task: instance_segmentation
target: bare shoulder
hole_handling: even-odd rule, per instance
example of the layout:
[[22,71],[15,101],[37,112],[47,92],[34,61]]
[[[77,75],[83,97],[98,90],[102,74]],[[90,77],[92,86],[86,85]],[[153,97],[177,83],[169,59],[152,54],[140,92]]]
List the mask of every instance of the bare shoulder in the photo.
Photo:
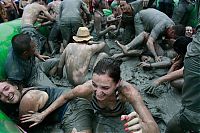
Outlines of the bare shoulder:
[[91,97],[89,96],[93,93],[92,80],[90,80],[81,85],[76,86],[73,90],[74,94],[80,97],[82,97],[86,98]]
[[122,80],[120,84],[120,90],[122,93],[122,94],[126,96],[131,95],[137,95],[139,93],[137,87],[134,85]]
[[26,101],[29,100],[33,101],[36,100],[36,101],[43,97],[49,96],[48,95],[46,92],[38,90],[31,90],[29,91],[23,96],[22,101]]

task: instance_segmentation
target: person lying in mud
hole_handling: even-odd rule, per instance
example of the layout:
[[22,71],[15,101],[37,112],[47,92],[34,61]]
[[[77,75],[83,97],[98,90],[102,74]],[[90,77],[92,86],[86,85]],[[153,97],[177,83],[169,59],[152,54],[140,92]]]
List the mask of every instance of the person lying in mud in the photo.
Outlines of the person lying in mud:
[[143,52],[140,57],[140,61],[142,61],[137,65],[143,68],[145,70],[149,70],[159,68],[166,68],[170,67],[172,63],[171,64],[171,59],[167,57],[163,56],[160,57],[161,61],[159,62],[155,62],[154,58],[152,54],[153,53],[147,52]]
[[44,1],[42,0],[32,0],[32,3],[27,5],[24,9],[22,16],[21,28],[22,33],[26,33],[30,35],[31,37],[35,42],[37,47],[36,47],[38,52],[40,53],[42,49],[46,42],[46,38],[34,28],[34,25],[40,17],[44,18],[44,17],[51,21],[55,21],[54,17],[52,17],[49,13],[47,9],[44,5]]
[[166,82],[170,82],[170,85],[175,88],[181,91],[184,83],[183,74],[184,66],[183,68],[183,63],[184,59],[187,49],[188,44],[192,41],[192,38],[183,36],[177,39],[173,45],[174,50],[176,51],[178,55],[175,57],[172,65],[167,74],[153,81],[150,86],[147,87],[145,91],[149,94],[153,94],[156,88],[157,87],[163,83]]
[[[109,56],[105,53],[98,53],[98,57],[94,57],[97,52],[100,52],[101,48],[102,50],[106,44],[103,42],[97,43],[99,42],[94,42],[90,43],[89,40],[90,40],[94,37],[91,36],[87,27],[79,27],[78,31],[76,36],[73,36],[73,38],[75,42],[73,43],[69,43],[63,52],[60,58],[60,61],[58,67],[58,76],[61,77],[63,76],[63,67],[65,66],[66,71],[67,75],[67,78],[71,84],[76,86],[77,85],[84,83],[87,79],[89,75],[88,74],[88,69],[91,64],[91,59],[94,58],[92,59],[96,58],[96,61],[98,61],[102,58],[106,56]],[[96,64],[95,62],[94,65]]]
[[120,73],[121,73],[120,66],[122,62],[118,60],[111,58],[104,58],[99,61],[95,67],[93,72],[92,79],[88,81],[81,85],[76,86],[76,87],[68,92],[64,93],[53,103],[45,110],[39,113],[30,113],[23,116],[23,122],[34,122],[31,124],[35,125],[38,124],[47,116],[53,111],[61,106],[70,100],[76,97],[83,97],[89,100],[95,112],[95,118],[96,118],[93,122],[94,126],[93,131],[98,133],[101,132],[118,132],[122,133],[129,132],[140,133],[144,132],[149,133],[159,133],[158,125],[157,125],[152,116],[145,105],[140,94],[136,88],[136,87],[129,83],[125,81],[121,80]]
[[[28,117],[27,113],[29,113],[40,112],[44,110],[50,105],[60,96],[65,93],[66,93],[67,90],[65,89],[45,87],[39,87],[21,88],[18,86],[9,81],[1,81],[0,84],[0,101],[1,101],[8,104],[19,104],[19,116],[22,122],[22,126],[24,126],[23,122],[26,121],[27,117]],[[91,120],[93,112],[92,108],[89,102],[86,100],[82,98],[76,98],[74,99],[69,101],[64,104],[55,110],[47,117],[45,119],[43,124],[47,124],[60,122],[62,123],[62,127],[61,127],[64,131],[66,133],[74,132],[74,130],[81,132],[90,133],[91,131],[90,126],[91,128]],[[28,127],[31,127],[35,125],[36,124],[33,124]],[[28,130],[28,128],[25,129]]]
[[[53,75],[56,73],[57,67],[59,60],[55,58],[50,59],[50,57],[38,54],[36,50],[36,45],[29,35],[20,33],[20,34],[15,35],[12,39],[11,44],[12,42],[12,46],[9,52],[7,59],[6,58],[5,69],[6,75],[8,80],[12,81],[18,84],[20,84],[24,86],[39,86],[37,85],[50,86],[55,87],[55,86],[50,80],[47,76],[48,75]],[[35,57],[42,61],[36,61]]]
[[[145,50],[146,51],[152,55],[153,55],[149,49],[147,45],[147,41],[149,37],[149,34],[146,32],[142,32],[132,40],[129,44],[125,45],[124,45],[120,43],[117,40],[115,41],[118,47],[122,49],[122,53],[118,53],[113,55],[114,58],[119,58],[125,56],[141,56],[142,52],[143,54]],[[173,49],[171,45],[166,45],[165,47],[161,47],[157,42],[153,44],[155,45],[154,46],[155,50],[158,55],[161,62],[163,61],[162,56],[164,56],[171,59],[175,57],[176,55],[176,54]],[[159,65],[158,66],[159,68]]]
[[[184,35],[185,32],[184,33],[181,31],[186,31],[185,30],[184,26],[178,25],[174,25],[174,22],[165,14],[157,10],[152,8],[147,8],[149,9],[142,10],[137,13],[134,18],[135,34],[136,37],[141,35],[141,33],[146,34],[147,34],[145,38],[146,38],[146,45],[148,49],[153,55],[156,62],[157,62],[161,61],[160,57],[159,57],[157,52],[155,50],[155,46],[154,46],[156,39],[157,41],[159,37],[163,36],[167,38],[168,39],[174,39],[179,35]],[[123,47],[123,51],[128,51],[132,46],[133,48],[135,44],[131,42],[130,43]],[[140,38],[137,40],[139,41],[144,37]],[[151,18],[153,17],[154,19]]]

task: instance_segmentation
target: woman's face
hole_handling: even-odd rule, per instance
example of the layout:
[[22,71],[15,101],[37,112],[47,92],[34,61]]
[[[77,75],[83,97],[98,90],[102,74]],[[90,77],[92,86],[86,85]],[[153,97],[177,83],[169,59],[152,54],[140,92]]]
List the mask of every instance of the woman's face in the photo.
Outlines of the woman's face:
[[97,100],[102,101],[108,99],[114,92],[115,94],[115,91],[117,87],[117,83],[114,82],[113,79],[106,74],[103,74],[99,75],[95,73],[94,73],[92,78],[92,82],[93,88],[95,92]]
[[13,104],[19,102],[21,95],[21,94],[17,88],[19,87],[15,86],[14,86],[6,82],[0,82],[0,100],[5,103]]

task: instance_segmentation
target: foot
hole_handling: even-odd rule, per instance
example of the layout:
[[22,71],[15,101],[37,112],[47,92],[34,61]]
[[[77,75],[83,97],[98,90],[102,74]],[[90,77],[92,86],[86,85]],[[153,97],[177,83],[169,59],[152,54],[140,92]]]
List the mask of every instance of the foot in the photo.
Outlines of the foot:
[[120,42],[116,40],[115,42],[116,42],[118,46],[122,49],[123,53],[126,54],[128,53],[127,47],[119,43]]

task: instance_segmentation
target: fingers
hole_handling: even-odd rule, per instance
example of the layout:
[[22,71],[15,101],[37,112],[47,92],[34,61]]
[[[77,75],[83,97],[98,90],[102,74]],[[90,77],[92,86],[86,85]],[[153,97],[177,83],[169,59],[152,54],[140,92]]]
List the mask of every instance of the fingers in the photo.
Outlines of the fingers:
[[36,112],[32,111],[28,111],[28,113],[34,114]]
[[38,124],[39,123],[35,123],[31,125],[28,127],[30,128]]
[[126,116],[128,115],[122,115],[121,117],[121,121],[126,120]]
[[133,125],[129,127],[125,128],[125,131],[131,131],[135,133],[136,132],[141,130],[141,126],[138,122],[138,124]]
[[123,116],[123,118],[124,118],[129,122],[125,123],[124,128],[125,126],[125,131],[131,131],[135,133],[140,133],[141,127],[139,115],[135,112],[132,112],[128,115]]
[[22,123],[32,122],[33,120],[30,118],[26,118],[28,119],[22,119],[24,120],[20,119],[21,120],[21,124]]

